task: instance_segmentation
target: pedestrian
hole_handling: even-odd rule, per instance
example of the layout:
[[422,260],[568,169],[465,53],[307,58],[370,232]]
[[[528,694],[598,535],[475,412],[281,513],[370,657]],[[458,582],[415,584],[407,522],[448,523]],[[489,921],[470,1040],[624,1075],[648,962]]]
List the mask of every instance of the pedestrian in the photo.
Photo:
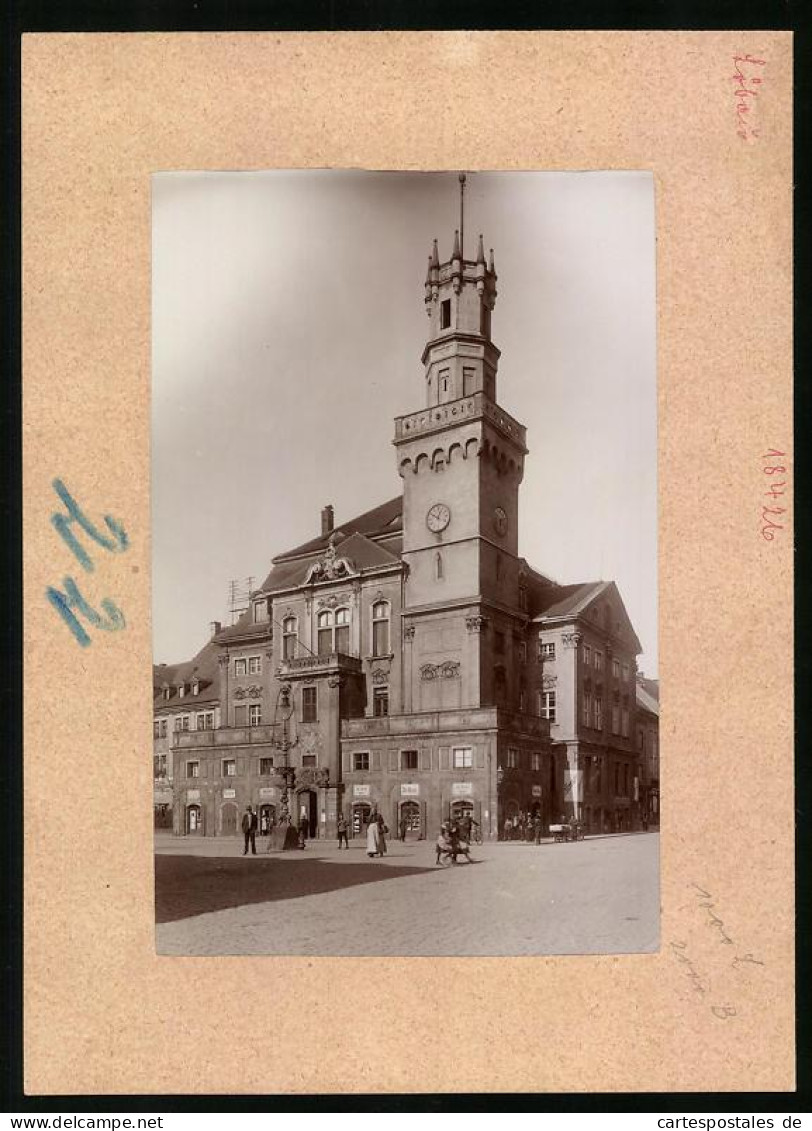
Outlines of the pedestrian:
[[342,848],[342,839],[347,850],[349,849],[348,838],[348,827],[347,822],[342,813],[339,813],[337,821],[338,845],[339,850]]
[[244,850],[243,855],[248,855],[249,843],[253,855],[256,855],[256,835],[258,824],[256,813],[254,813],[252,806],[248,805],[242,819],[242,829],[244,836]]
[[380,827],[377,820],[373,818],[369,822],[367,829],[367,855],[371,858],[382,854],[381,849],[381,836]]
[[510,817],[507,817],[504,824],[503,835],[504,840],[507,841],[511,839],[512,833],[512,821]]
[[459,830],[461,839],[470,843],[472,822],[471,817],[466,813],[461,819],[459,823]]
[[303,810],[298,823],[298,832],[299,840],[298,847],[301,849],[305,849],[307,836],[309,831],[309,822],[304,810]]
[[408,827],[408,823],[407,818],[402,814],[399,823],[399,828],[400,838],[401,842],[405,842]]
[[452,863],[454,863],[453,852],[453,845],[449,833],[448,826],[442,823],[436,843],[436,865],[440,865],[444,856],[450,858]]
[[542,830],[543,827],[540,813],[537,812],[534,818],[533,824],[534,838],[534,844],[537,846],[541,844]]
[[385,836],[389,831],[389,830],[384,821],[383,815],[379,813],[377,816],[377,822],[379,827],[380,845],[380,855],[382,856],[387,853],[387,848]]

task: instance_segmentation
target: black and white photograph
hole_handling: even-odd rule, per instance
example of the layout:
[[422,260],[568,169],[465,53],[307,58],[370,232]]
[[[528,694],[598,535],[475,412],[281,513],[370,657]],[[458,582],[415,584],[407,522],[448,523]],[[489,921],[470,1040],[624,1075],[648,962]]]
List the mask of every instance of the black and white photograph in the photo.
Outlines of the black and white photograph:
[[156,948],[161,955],[512,956],[651,953],[660,946],[655,179],[646,171],[545,172],[278,170],[265,172],[161,172],[152,176],[152,394],[153,776]]

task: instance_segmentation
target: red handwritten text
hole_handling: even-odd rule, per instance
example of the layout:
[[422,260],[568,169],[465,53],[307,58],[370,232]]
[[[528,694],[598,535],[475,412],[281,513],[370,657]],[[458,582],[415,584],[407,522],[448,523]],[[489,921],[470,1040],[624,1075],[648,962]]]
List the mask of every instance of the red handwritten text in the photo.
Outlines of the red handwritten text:
[[762,505],[761,526],[761,536],[767,541],[773,541],[775,537],[775,532],[784,529],[783,524],[773,520],[786,514],[786,508],[776,504],[786,492],[787,482],[786,478],[776,479],[772,477],[788,475],[786,465],[776,462],[785,457],[785,453],[775,449],[771,449],[761,456],[763,462],[762,471],[764,475],[771,477],[768,487],[764,494],[772,500],[772,505]]
[[737,135],[745,141],[753,141],[759,137],[759,130],[756,125],[757,117],[755,110],[760,87],[764,80],[755,68],[764,67],[767,61],[748,55],[734,55],[735,72],[731,77],[736,86],[734,93],[736,98]]

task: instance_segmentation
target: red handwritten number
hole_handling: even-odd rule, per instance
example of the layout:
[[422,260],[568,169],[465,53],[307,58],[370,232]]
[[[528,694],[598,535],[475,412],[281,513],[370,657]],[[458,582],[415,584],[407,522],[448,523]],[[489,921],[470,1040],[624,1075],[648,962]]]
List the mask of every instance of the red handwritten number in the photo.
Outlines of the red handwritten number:
[[[772,506],[764,505],[762,509],[762,523],[761,534],[764,540],[771,542],[775,539],[775,531],[784,529],[783,525],[774,522],[769,516],[779,516],[786,513],[786,508],[779,506]],[[781,496],[785,494],[786,480],[778,482],[771,482],[764,494],[774,502]],[[786,467],[777,463],[767,462],[762,469],[763,473],[768,476],[773,476],[779,474],[786,474]],[[785,453],[776,449],[770,449],[761,456],[763,461],[770,461],[784,457]]]

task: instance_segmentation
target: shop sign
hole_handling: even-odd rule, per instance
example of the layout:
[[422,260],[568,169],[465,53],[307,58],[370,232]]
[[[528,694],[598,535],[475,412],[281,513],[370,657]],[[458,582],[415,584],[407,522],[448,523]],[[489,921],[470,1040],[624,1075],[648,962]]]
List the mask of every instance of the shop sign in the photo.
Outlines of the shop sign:
[[420,789],[419,784],[407,783],[402,783],[400,789],[401,796],[419,796]]
[[277,791],[275,787],[260,787],[259,792],[260,798],[275,798],[277,795]]
[[452,796],[467,796],[473,794],[473,783],[469,781],[464,782],[458,782],[452,783]]
[[532,796],[538,798],[542,796],[542,787],[539,785],[532,785]]
[[191,803],[200,801],[200,790],[196,789],[189,789],[186,793],[187,802]]
[[370,784],[355,784],[353,787],[353,796],[358,797],[366,797],[370,796]]
[[224,799],[234,799],[236,796],[236,789],[224,789],[222,795]]

